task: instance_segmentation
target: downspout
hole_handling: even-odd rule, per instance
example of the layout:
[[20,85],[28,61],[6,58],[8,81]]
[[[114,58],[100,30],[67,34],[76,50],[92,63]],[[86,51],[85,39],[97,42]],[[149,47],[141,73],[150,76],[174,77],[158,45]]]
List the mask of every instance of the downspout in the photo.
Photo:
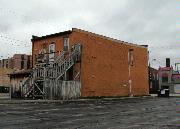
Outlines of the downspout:
[[128,74],[129,78],[129,96],[133,97],[131,96],[133,96],[132,91],[132,85],[131,72],[131,65],[132,57],[131,59],[132,54],[130,53],[134,50],[133,49],[129,49],[128,54],[128,72],[129,76]]

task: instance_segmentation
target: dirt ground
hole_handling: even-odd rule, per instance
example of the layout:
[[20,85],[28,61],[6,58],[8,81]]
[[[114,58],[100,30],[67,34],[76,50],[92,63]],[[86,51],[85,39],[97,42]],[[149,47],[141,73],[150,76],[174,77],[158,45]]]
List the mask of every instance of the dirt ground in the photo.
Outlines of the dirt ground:
[[180,98],[176,97],[168,98],[158,98],[156,97],[154,98],[116,99],[110,100],[112,99],[107,100],[103,99],[87,101],[63,102],[65,103],[58,102],[54,103],[50,102],[22,102],[21,100],[11,101],[4,101],[0,100],[0,129],[176,129],[180,128]]

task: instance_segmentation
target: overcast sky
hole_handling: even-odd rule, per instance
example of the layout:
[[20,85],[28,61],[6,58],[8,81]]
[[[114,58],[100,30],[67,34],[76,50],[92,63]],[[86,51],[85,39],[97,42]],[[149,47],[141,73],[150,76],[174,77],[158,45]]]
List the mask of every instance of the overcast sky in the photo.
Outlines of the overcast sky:
[[[166,56],[172,58],[172,64],[175,62],[180,62],[180,38],[179,40],[180,32],[180,0],[10,0],[0,0],[0,58],[6,58],[11,56],[16,53],[22,53],[31,54],[31,36],[34,35],[40,36],[59,32],[71,29],[72,28],[79,28],[114,38],[138,44],[145,44],[149,45],[151,65],[155,66],[164,65]],[[156,62],[151,60],[156,59]]]

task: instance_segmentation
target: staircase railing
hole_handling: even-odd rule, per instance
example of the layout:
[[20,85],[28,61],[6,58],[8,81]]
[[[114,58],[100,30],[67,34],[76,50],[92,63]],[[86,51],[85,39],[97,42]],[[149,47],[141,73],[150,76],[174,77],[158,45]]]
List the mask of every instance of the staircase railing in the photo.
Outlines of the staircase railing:
[[31,91],[30,89],[32,88],[32,75],[29,76],[29,77],[24,80],[21,84],[21,95],[22,97],[26,97],[26,95],[29,95]]
[[63,51],[62,51],[59,56],[55,59],[54,64],[59,63],[61,63],[64,59],[65,52]]
[[[75,64],[79,59],[80,61],[81,50],[81,46],[80,44],[76,44],[73,49],[72,52],[69,52],[69,55],[64,52],[61,52],[61,53],[56,59],[53,64],[45,67],[38,67],[33,69],[32,76],[27,79],[23,84],[22,86],[23,88],[23,96],[28,96],[33,92],[34,92],[35,88],[39,90],[42,95],[46,94],[41,90],[43,89],[39,88],[36,82],[36,81],[41,80],[41,81],[45,81],[45,78],[51,78],[55,79],[56,82]],[[31,81],[31,85],[27,85],[28,82],[30,84]]]
[[53,66],[43,67],[39,67],[34,69],[33,74],[33,78],[39,78],[37,79],[45,77],[56,78],[58,79],[63,76],[66,71],[78,60],[81,53],[80,44],[76,44],[78,45],[75,45],[74,49],[71,54],[67,55],[65,55],[65,52],[62,52],[61,54],[54,63]]
[[33,71],[33,78],[40,78],[45,76],[44,69],[46,68],[42,67],[37,67],[39,68],[34,68]]
[[77,51],[75,50],[70,56],[65,59],[63,63],[59,66],[55,66],[57,67],[54,69],[58,70],[56,72],[57,76],[56,74],[56,80],[57,80],[64,75],[66,71],[67,71],[79,60],[80,52],[81,51]]

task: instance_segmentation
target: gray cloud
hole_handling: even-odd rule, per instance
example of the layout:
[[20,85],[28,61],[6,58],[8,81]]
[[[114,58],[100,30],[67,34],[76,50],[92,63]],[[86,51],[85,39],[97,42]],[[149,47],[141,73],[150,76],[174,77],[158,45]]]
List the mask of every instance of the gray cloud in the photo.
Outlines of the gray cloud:
[[[8,36],[12,39],[16,39],[24,41],[26,45],[31,45],[30,40],[32,35],[42,35],[49,34],[71,29],[72,27],[76,27],[122,40],[134,43],[143,44],[148,44],[150,47],[150,58],[151,60],[155,58],[163,63],[166,57],[171,57],[173,62],[179,61],[179,53],[178,48],[180,48],[179,41],[179,20],[180,16],[178,15],[180,7],[179,8],[178,0],[153,0],[149,1],[145,0],[95,0],[88,1],[82,0],[42,0],[29,0],[31,1],[17,0],[10,1],[4,0],[0,0],[0,35]],[[27,47],[21,46],[22,42],[10,42],[5,39],[0,38],[0,54],[6,57],[15,53],[15,52],[26,53],[31,53],[31,47]],[[159,64],[154,62],[154,65],[156,66]],[[164,63],[160,64],[163,65]]]

